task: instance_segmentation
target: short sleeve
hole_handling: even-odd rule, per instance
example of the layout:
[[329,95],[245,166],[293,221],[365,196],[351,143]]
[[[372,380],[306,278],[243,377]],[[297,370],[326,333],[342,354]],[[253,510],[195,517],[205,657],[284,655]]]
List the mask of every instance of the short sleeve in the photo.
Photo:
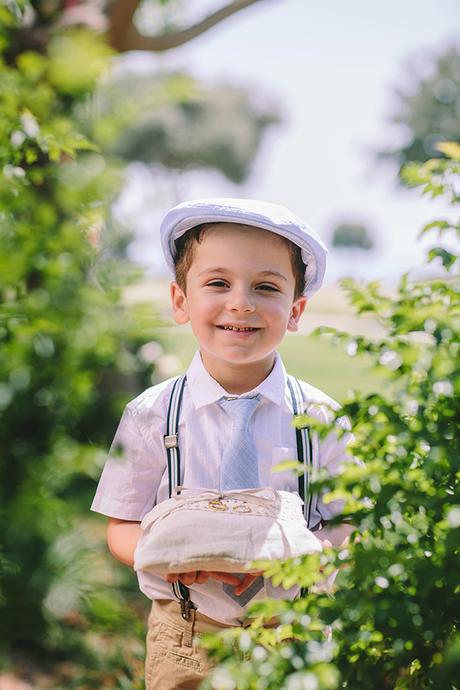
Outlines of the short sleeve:
[[[337,419],[335,425],[348,433],[342,434],[334,429],[319,443],[320,467],[326,470],[330,476],[338,476],[343,470],[347,463],[357,464],[357,460],[353,458],[347,449],[347,447],[354,438],[351,432],[351,427],[349,419],[345,416]],[[323,495],[318,495],[317,508],[321,515],[322,519],[326,521],[341,513],[343,509],[343,500],[336,500],[326,503],[323,501]]]
[[158,420],[152,419],[148,438],[138,422],[135,409],[128,405],[124,412],[117,430],[96,491],[91,510],[112,517],[125,520],[141,521],[145,514],[154,506],[159,485],[166,468],[166,459],[162,445],[160,433],[154,433],[155,420],[158,427]]

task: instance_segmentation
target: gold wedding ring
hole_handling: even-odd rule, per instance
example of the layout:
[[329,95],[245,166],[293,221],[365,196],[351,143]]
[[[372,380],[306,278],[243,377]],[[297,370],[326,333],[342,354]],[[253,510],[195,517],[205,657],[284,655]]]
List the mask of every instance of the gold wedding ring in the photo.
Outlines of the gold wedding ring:
[[222,499],[213,499],[215,500],[210,500],[208,503],[208,507],[213,510],[220,511],[227,511],[228,509],[227,505],[220,500]]

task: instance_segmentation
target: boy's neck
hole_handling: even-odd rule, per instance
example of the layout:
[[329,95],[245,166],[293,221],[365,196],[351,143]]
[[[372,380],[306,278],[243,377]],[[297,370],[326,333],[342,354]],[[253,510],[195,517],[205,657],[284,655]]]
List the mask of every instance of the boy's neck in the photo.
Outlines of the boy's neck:
[[211,361],[201,352],[202,361],[205,368],[213,379],[219,383],[226,392],[233,395],[242,395],[252,390],[265,380],[272,370],[275,362],[275,352],[263,360],[246,364],[241,364],[233,365],[226,363],[223,365],[217,362]]

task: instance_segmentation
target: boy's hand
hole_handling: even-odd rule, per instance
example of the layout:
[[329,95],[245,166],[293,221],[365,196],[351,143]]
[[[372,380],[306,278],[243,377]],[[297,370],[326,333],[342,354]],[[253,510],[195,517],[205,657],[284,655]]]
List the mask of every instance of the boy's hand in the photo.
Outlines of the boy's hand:
[[193,584],[203,584],[210,578],[235,586],[234,592],[238,596],[242,594],[262,572],[252,573],[247,573],[241,582],[237,575],[229,573],[209,571],[192,571],[185,573],[169,573],[165,576],[167,581],[173,583],[179,580],[185,585],[189,586]]
[[243,579],[238,586],[234,588],[234,593],[238,596],[245,592],[256,579],[261,575],[263,575],[263,571],[258,571],[254,573],[249,573],[245,575]]
[[193,584],[203,584],[210,578],[222,581],[235,586],[240,584],[240,581],[238,577],[229,573],[225,573],[206,571],[189,571],[191,572],[179,573],[169,573],[165,576],[167,581],[173,583],[179,581],[181,581],[184,585],[189,586]]

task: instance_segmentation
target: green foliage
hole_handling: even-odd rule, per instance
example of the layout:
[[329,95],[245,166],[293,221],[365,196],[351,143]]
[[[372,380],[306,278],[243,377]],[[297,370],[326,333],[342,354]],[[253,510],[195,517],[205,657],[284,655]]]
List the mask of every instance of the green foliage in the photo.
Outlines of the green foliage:
[[98,153],[95,144],[81,132],[74,109],[87,98],[102,70],[107,68],[111,54],[101,39],[85,31],[55,31],[44,54],[23,47],[15,32],[21,16],[20,3],[12,3],[0,9],[2,24],[0,46],[0,303],[0,547],[0,636],[2,647],[47,649],[56,653],[81,648],[82,630],[72,622],[84,606],[92,620],[104,614],[99,592],[91,577],[94,572],[88,537],[75,530],[76,517],[87,514],[93,487],[124,402],[148,382],[153,369],[138,356],[139,346],[155,336],[156,321],[152,315],[140,325],[139,314],[128,315],[121,302],[121,288],[138,274],[121,256],[129,238],[111,222],[109,207],[121,183],[120,172]]
[[50,60],[48,74],[50,84],[61,94],[69,94],[74,97],[81,95],[85,96],[92,91],[98,78],[107,71],[108,59],[113,53],[104,42],[95,40],[93,35],[86,30],[76,29],[58,35],[50,41],[48,52]]
[[343,223],[336,227],[333,234],[332,245],[335,247],[354,247],[366,250],[373,248],[373,240],[372,240],[368,230],[363,224]]
[[439,56],[434,58],[429,75],[422,76],[413,69],[407,72],[406,80],[412,82],[408,90],[400,87],[393,90],[396,101],[395,114],[390,121],[406,135],[404,144],[396,148],[380,152],[379,157],[393,159],[401,166],[408,162],[425,162],[429,159],[442,156],[438,144],[442,142],[460,142],[460,121],[458,115],[458,101],[460,86],[460,54],[457,47],[451,47]]
[[[386,392],[348,398],[337,415],[351,417],[355,437],[350,450],[362,465],[350,465],[339,478],[316,477],[316,488],[344,501],[343,514],[333,521],[351,520],[356,528],[349,545],[285,564],[270,564],[265,572],[287,588],[294,582],[310,588],[308,596],[298,600],[261,602],[251,608],[252,627],[205,640],[205,644],[220,665],[202,687],[220,690],[251,689],[319,690],[347,688],[366,690],[370,687],[399,690],[457,689],[460,670],[460,640],[458,630],[460,615],[458,564],[460,548],[460,452],[458,435],[460,379],[459,353],[460,281],[453,269],[458,256],[451,245],[429,253],[428,261],[443,260],[447,277],[427,282],[413,282],[405,275],[395,296],[384,295],[376,282],[364,286],[348,280],[343,284],[358,314],[372,314],[385,327],[386,337],[372,339],[335,332],[334,338],[356,353],[366,353],[374,359],[376,369],[386,372]],[[446,147],[447,160],[436,160],[406,171],[412,183],[421,186],[424,193],[434,197],[441,193],[458,205],[459,161],[455,147]],[[335,568],[340,568],[338,584],[333,595],[322,590],[319,583]],[[425,228],[423,232],[458,233],[458,227],[449,221],[436,221]],[[300,419],[298,424],[310,423],[319,434],[330,433],[330,427],[320,427],[310,419]],[[278,615],[280,626],[264,630],[262,621]]]

